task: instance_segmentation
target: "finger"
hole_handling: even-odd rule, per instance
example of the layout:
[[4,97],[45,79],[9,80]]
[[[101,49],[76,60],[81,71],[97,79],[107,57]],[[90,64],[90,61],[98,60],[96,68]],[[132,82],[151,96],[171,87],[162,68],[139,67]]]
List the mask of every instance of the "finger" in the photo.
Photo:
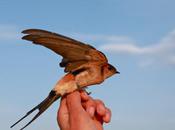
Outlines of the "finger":
[[111,110],[107,108],[106,109],[106,113],[104,117],[103,115],[103,120],[105,123],[109,123],[111,119]]
[[74,130],[78,129],[76,128],[78,125],[81,129],[81,127],[84,128],[84,127],[88,121],[86,120],[89,120],[90,117],[89,116],[84,109],[81,104],[81,100],[80,93],[77,91],[76,91],[72,93],[67,95],[66,97],[67,105],[69,113],[69,116],[70,128]]
[[89,100],[89,96],[90,97],[87,93],[86,91],[80,91],[81,100],[84,101],[85,101]]
[[61,117],[66,114],[68,114],[67,106],[66,102],[66,98],[64,97],[63,97],[60,102],[60,106],[57,113],[57,117]]
[[89,107],[86,109],[86,112],[91,116],[89,117],[94,117],[95,111],[95,107],[91,107],[93,106]]
[[70,113],[75,113],[76,110],[76,112],[81,109],[82,109],[81,103],[81,99],[80,94],[78,91],[75,91],[71,93],[66,96],[66,102],[67,100],[66,104],[67,102],[68,111],[70,111]]
[[58,124],[61,128],[65,128],[68,127],[68,122],[69,122],[68,118],[69,120],[69,115],[66,102],[66,98],[64,97],[63,97],[60,102],[60,106],[57,113],[57,120]]
[[94,120],[98,121],[100,124],[103,124],[103,117],[99,115],[96,113],[95,112]]
[[94,116],[95,112],[96,105],[94,101],[90,96],[89,99],[89,100],[82,103],[82,105],[88,114],[92,117]]
[[96,101],[95,99],[96,107],[96,111],[99,116],[104,116],[106,113],[106,108],[103,102],[102,101],[97,99]]

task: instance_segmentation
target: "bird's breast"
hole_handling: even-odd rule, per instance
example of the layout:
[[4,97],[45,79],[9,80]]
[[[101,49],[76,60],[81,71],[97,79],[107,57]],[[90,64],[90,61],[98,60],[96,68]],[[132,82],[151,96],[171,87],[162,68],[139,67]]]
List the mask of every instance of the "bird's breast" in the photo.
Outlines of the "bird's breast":
[[75,76],[75,80],[77,84],[81,87],[86,86],[88,85],[89,77],[90,73],[88,71],[84,71],[80,73]]
[[78,86],[81,87],[86,87],[90,85],[92,85],[92,83],[95,83],[96,78],[94,78],[95,74],[96,73],[89,71],[91,70],[88,70],[84,71],[80,73],[75,76],[75,80]]

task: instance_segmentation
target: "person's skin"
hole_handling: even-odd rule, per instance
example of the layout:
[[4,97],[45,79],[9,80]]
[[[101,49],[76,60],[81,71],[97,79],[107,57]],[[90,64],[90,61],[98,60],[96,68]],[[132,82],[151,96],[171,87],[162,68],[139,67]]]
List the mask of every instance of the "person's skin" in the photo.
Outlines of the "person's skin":
[[111,118],[111,111],[106,107],[105,106],[103,102],[99,100],[96,100],[92,98],[85,92],[81,91],[82,92],[76,91],[72,93],[65,96],[61,99],[60,105],[57,116],[57,121],[59,126],[61,130],[103,130],[103,123],[109,123]]

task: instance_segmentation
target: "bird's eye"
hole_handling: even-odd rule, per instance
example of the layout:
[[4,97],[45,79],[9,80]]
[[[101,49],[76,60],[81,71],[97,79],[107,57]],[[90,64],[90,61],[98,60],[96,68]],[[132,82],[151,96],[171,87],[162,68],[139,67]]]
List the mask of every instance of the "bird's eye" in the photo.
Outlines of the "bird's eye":
[[114,68],[112,66],[108,66],[108,69],[111,70]]

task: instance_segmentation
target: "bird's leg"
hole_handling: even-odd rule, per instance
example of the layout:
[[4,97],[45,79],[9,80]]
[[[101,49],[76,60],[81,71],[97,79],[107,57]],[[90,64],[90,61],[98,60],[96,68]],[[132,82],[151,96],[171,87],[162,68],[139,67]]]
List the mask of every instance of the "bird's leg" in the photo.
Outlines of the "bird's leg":
[[89,95],[93,92],[88,92],[85,88],[85,92]]
[[78,86],[78,90],[81,91],[83,91],[87,93],[87,95],[89,95],[93,92],[89,92],[88,93],[87,88],[82,88],[77,85]]

